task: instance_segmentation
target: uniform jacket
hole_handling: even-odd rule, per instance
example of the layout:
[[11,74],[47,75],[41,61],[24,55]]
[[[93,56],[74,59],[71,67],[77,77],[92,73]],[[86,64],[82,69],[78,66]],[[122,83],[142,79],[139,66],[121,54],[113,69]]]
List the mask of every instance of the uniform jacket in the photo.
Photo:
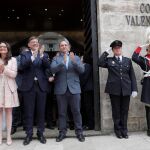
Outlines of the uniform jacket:
[[114,57],[107,57],[108,55],[107,51],[106,53],[105,51],[99,59],[98,65],[101,67],[109,69],[108,70],[108,77],[106,85],[105,92],[111,94],[115,95],[119,95],[122,94],[123,96],[127,96],[131,95],[132,91],[137,91],[137,86],[135,74],[133,68],[132,63],[130,59],[125,57],[122,57],[122,61],[120,64],[114,55]]
[[75,59],[76,63],[75,63],[69,59],[68,68],[67,70],[65,63],[64,62],[63,54],[61,53],[60,52],[59,56],[54,57],[51,64],[51,70],[54,75],[55,73],[55,86],[54,90],[55,94],[64,94],[66,92],[67,88],[67,86],[72,94],[76,94],[81,93],[80,85],[79,74],[84,72],[84,66],[82,62],[81,62],[79,57],[77,56],[75,56]]
[[[142,84],[143,86],[142,88],[141,101],[147,104],[150,104],[150,90],[149,92],[150,86],[150,77],[144,77]],[[150,69],[150,65],[148,59],[145,58],[147,57],[143,57],[138,54],[140,53],[134,52],[132,56],[132,60],[141,67],[142,70],[148,72]],[[137,49],[139,49],[138,47]]]

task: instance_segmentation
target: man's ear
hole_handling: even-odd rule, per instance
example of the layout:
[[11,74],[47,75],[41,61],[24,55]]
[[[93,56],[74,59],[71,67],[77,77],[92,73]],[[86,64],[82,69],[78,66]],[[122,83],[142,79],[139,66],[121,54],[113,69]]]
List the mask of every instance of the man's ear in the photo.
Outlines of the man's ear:
[[30,49],[30,45],[29,47],[30,44],[28,43],[27,45]]

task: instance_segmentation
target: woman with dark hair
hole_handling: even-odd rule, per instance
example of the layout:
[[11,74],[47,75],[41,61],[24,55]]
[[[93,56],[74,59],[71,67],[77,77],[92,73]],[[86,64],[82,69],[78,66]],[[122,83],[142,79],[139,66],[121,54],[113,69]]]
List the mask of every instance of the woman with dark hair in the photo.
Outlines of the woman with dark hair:
[[11,135],[12,117],[12,108],[15,107],[19,106],[17,90],[17,86],[15,80],[15,78],[17,74],[17,63],[16,59],[11,56],[11,54],[10,45],[6,42],[0,42],[0,144],[2,144],[2,114],[4,109],[6,115],[7,133],[7,145],[11,145],[12,143]]

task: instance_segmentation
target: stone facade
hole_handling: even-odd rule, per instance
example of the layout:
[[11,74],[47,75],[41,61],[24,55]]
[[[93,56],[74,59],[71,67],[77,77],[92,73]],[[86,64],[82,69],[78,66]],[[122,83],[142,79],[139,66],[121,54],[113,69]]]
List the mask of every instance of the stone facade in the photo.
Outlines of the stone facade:
[[[97,0],[98,28],[98,37],[99,51],[99,55],[107,49],[112,41],[117,39],[123,41],[123,56],[131,57],[135,48],[139,45],[145,44],[145,33],[148,26],[150,26],[150,0]],[[129,131],[134,131],[145,130],[146,128],[145,112],[144,105],[140,102],[141,88],[140,81],[142,77],[142,73],[140,69],[137,65],[133,63],[136,75],[138,86],[138,97],[134,99],[132,97],[131,100],[129,114],[128,125]],[[101,127],[103,132],[108,132],[113,130],[113,126],[111,114],[111,107],[109,97],[104,91],[105,86],[107,78],[107,70],[99,68],[100,84],[100,93],[101,115]],[[146,52],[143,50],[143,54]]]

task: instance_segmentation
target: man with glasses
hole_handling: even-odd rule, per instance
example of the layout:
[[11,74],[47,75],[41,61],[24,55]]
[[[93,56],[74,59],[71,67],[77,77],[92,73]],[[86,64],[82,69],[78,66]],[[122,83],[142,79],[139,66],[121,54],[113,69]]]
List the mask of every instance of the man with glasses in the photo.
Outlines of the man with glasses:
[[24,104],[24,110],[25,128],[27,136],[25,138],[23,144],[27,145],[31,142],[33,133],[34,111],[36,114],[37,132],[37,136],[39,141],[44,144],[46,143],[46,139],[43,134],[44,130],[45,113],[45,109],[46,97],[48,90],[48,81],[46,75],[46,69],[50,69],[50,63],[49,58],[47,54],[43,52],[41,53],[39,50],[39,45],[38,38],[36,37],[30,37],[28,41],[28,43],[29,51],[23,52],[21,55],[20,68],[22,69],[23,73],[21,89],[23,94]]

